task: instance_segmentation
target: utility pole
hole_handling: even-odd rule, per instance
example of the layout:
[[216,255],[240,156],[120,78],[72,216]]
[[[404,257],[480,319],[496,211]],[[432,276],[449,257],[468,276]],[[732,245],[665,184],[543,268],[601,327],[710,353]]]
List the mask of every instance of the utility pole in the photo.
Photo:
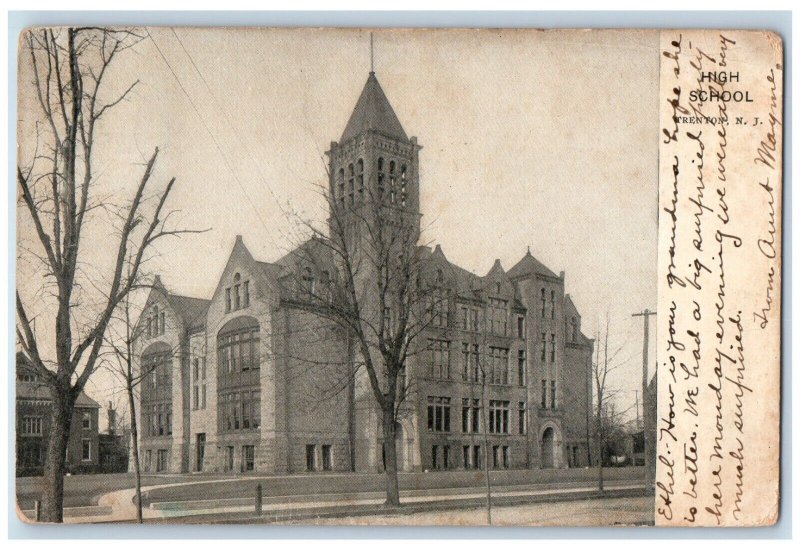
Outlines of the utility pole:
[[633,317],[643,317],[643,328],[644,332],[643,339],[642,366],[642,408],[643,412],[642,416],[643,420],[643,451],[645,475],[645,480],[647,488],[651,486],[650,477],[650,467],[648,458],[647,431],[647,415],[646,411],[647,404],[646,400],[648,381],[648,373],[649,331],[649,317],[657,313],[646,308],[644,311],[632,314]]
[[639,408],[639,391],[634,389],[635,397],[636,419],[636,426],[637,430],[642,429],[643,429],[643,427],[640,421]]

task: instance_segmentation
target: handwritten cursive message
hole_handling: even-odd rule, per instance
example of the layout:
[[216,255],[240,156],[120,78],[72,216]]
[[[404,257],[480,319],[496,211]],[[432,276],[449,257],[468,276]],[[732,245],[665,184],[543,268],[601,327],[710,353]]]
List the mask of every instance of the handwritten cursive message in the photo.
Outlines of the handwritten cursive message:
[[782,112],[783,53],[780,38],[764,31],[665,31],[661,33],[659,183],[659,267],[657,329],[657,391],[655,500],[657,526],[749,526],[775,523],[778,511],[780,395],[780,339]]

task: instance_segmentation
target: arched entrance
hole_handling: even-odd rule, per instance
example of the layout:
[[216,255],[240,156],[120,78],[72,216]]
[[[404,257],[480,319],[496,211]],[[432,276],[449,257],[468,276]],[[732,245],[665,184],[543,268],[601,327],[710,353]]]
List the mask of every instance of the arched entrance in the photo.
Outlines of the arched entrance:
[[541,445],[541,468],[554,468],[554,446],[555,432],[552,427],[547,427],[542,434]]

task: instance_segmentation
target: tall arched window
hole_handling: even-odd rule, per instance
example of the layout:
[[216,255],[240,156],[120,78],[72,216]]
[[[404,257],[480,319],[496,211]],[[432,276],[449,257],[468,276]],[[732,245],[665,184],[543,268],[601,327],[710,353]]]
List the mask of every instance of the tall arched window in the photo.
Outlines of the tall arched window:
[[384,182],[385,178],[384,169],[384,161],[383,157],[379,157],[377,161],[377,177],[378,193],[379,199],[382,199],[384,192]]
[[337,179],[337,198],[340,204],[343,205],[345,198],[345,178],[344,169],[340,168]]
[[363,159],[359,158],[357,162],[357,171],[358,193],[359,201],[363,203],[364,193],[364,163]]
[[393,205],[396,201],[396,186],[395,165],[395,161],[390,161],[389,166],[389,177],[390,197],[390,201]]
[[257,320],[248,316],[241,316],[233,319],[224,325],[217,335],[217,347],[218,357],[217,368],[218,390],[218,424],[220,432],[227,432],[254,429],[260,427],[260,351],[259,325]]
[[541,291],[541,318],[545,318],[546,304],[546,292],[544,288],[542,288]]
[[400,170],[401,188],[401,193],[400,200],[401,206],[406,206],[407,200],[407,169],[405,164],[402,165]]
[[355,190],[355,179],[354,166],[351,162],[348,169],[348,187],[349,201],[351,205],[354,204]]

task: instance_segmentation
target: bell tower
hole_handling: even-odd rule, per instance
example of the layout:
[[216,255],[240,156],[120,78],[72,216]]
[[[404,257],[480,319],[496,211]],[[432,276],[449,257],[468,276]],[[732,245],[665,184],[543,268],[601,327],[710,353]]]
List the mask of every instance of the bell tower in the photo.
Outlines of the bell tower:
[[374,72],[370,71],[367,80],[339,141],[331,143],[330,150],[326,152],[329,160],[329,190],[331,201],[332,215],[356,216],[363,220],[377,221],[375,216],[391,216],[412,224],[418,236],[420,222],[418,153],[421,148],[415,137],[408,137],[387,98]]

